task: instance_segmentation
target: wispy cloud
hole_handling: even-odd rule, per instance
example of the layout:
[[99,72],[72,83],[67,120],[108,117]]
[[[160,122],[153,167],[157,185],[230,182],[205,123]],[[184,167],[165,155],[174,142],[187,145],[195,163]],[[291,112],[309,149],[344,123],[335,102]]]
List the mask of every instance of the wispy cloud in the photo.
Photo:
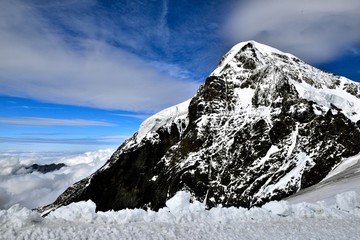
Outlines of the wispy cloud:
[[358,56],[360,56],[360,48],[358,49],[354,47],[351,47],[350,50],[351,51],[353,55]]
[[56,109],[58,110],[62,108],[51,107],[47,107],[31,106],[24,105],[20,106],[14,106],[9,108],[20,109],[54,109],[52,110]]
[[159,23],[159,32],[160,36],[165,40],[163,40],[165,44],[168,44],[169,39],[170,35],[169,29],[167,24],[168,6],[168,0],[163,0],[163,4],[161,13]]
[[23,125],[28,125],[59,126],[105,126],[107,127],[118,126],[115,124],[107,122],[90,120],[82,119],[67,119],[47,118],[27,117],[11,118],[3,117],[1,118],[0,119],[0,123],[10,124]]
[[22,136],[56,136],[71,135],[78,134],[80,133],[72,132],[32,132],[28,133],[21,133]]
[[[6,1],[0,1],[0,79],[0,94],[31,98],[47,102],[95,107],[109,109],[121,109],[135,111],[156,111],[184,100],[192,96],[198,87],[197,83],[182,80],[162,71],[145,58],[141,58],[127,50],[143,48],[142,42],[150,40],[146,36],[150,31],[133,34],[130,33],[138,28],[131,28],[131,32],[116,28],[110,17],[87,14],[57,15],[57,11],[46,11],[54,13],[56,25],[40,13],[39,6],[30,5],[27,1]],[[166,4],[164,4],[163,15],[160,19],[162,23],[162,28],[166,29]],[[73,33],[59,30],[58,25],[72,26]],[[79,4],[89,13],[89,4],[83,2]],[[60,9],[68,6],[54,5],[52,10]],[[115,45],[125,47],[122,49],[113,45],[114,39],[117,39]],[[144,54],[149,53],[148,49],[144,48]],[[131,23],[128,19],[123,26]],[[142,19],[136,19],[137,25]],[[103,13],[99,10],[98,15]]]
[[82,138],[47,138],[31,137],[27,138],[19,137],[0,137],[0,142],[5,143],[42,143],[40,144],[46,143],[51,144],[74,145],[72,144],[79,145],[96,145],[100,146],[107,145],[117,145],[127,138],[123,137],[110,137],[106,138],[102,137]]
[[289,0],[260,0],[256,1],[241,1],[229,17],[226,29],[226,34],[231,40],[235,42],[253,39],[292,53],[312,63],[317,63],[331,60],[343,53],[350,50],[351,45],[360,42],[360,33],[359,29],[360,17],[360,4],[358,0],[342,0],[344,1],[330,0],[326,1],[320,0],[288,1]]
[[129,138],[131,136],[125,135],[107,135],[105,136],[100,136],[99,139],[104,140],[102,139],[107,140],[122,140],[122,141]]
[[123,113],[125,114],[120,113],[118,114],[112,114],[114,115],[122,117],[133,118],[137,119],[144,120],[152,115],[146,114],[129,114]]

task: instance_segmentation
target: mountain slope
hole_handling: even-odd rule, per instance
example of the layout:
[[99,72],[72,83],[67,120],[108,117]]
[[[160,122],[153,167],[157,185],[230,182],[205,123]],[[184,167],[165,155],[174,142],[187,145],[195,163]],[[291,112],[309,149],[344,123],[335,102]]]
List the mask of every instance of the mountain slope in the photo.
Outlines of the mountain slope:
[[336,205],[337,195],[342,194],[346,192],[354,192],[360,195],[360,154],[356,155],[351,157],[343,160],[320,182],[308,188],[302,190],[293,195],[286,199],[289,203],[295,204],[303,202],[307,202],[314,203],[320,201],[329,205]]
[[250,207],[260,205],[271,200],[281,199],[319,182],[344,158],[355,155],[360,152],[360,85],[345,78],[321,71],[308,65],[294,56],[250,40],[234,46],[224,57],[219,66],[206,80],[192,99],[172,108],[165,110],[145,121],[138,132],[121,146],[104,166],[91,176],[77,183],[64,192],[53,204],[40,209],[44,211],[77,201],[90,199],[96,203],[98,210],[146,207],[157,209],[164,206],[166,200],[180,190],[187,190],[210,207],[221,205]]

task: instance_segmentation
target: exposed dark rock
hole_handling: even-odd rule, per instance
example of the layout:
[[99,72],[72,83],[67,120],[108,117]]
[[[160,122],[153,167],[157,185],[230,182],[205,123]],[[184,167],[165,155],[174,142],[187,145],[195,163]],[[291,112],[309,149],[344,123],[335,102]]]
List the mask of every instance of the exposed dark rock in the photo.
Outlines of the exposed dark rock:
[[62,163],[57,163],[59,164],[51,163],[53,164],[48,164],[42,165],[34,164],[25,168],[30,172],[37,171],[45,174],[46,173],[55,171],[61,169],[61,168],[66,166],[66,164]]

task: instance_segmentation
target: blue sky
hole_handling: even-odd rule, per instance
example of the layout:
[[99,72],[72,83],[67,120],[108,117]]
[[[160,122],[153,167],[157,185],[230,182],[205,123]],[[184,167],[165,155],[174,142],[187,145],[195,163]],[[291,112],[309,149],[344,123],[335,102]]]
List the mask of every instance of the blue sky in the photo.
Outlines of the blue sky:
[[356,0],[312,0],[296,1],[280,0],[230,1],[211,0],[205,1],[178,0],[120,1],[66,0],[1,0],[0,5],[0,151],[85,151],[118,146],[138,129],[139,124],[148,116],[162,109],[186,100],[194,95],[198,87],[214,69],[223,55],[236,43],[252,39],[298,56],[316,67],[360,81],[360,2]]

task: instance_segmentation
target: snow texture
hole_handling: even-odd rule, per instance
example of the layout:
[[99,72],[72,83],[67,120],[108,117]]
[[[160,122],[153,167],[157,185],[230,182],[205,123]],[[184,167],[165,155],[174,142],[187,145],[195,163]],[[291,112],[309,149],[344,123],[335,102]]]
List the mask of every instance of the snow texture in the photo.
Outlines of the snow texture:
[[43,218],[39,214],[19,205],[15,205],[7,210],[0,210],[0,239],[8,240],[15,239],[145,239],[277,239],[357,239],[360,228],[359,224],[360,218],[360,205],[359,196],[354,192],[347,192],[336,196],[337,206],[328,206],[322,203],[307,203],[291,204],[287,201],[269,202],[261,208],[253,208],[249,210],[241,208],[213,208],[207,211],[204,204],[192,199],[189,193],[179,191],[174,197],[168,200],[165,207],[156,212],[150,210],[146,211],[141,209],[101,212],[95,212],[95,204],[90,201],[74,203],[60,208]]

